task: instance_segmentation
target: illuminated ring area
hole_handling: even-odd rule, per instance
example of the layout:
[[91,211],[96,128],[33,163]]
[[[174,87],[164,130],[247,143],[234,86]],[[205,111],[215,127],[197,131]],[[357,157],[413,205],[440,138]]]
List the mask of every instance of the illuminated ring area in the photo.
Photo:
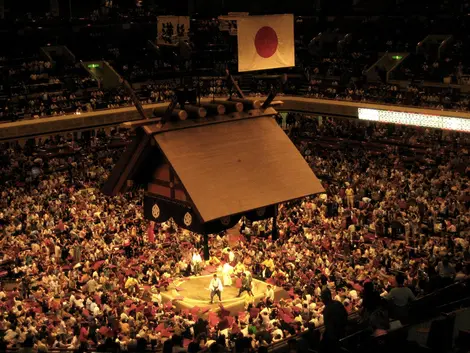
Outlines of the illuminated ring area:
[[358,108],[358,115],[359,119],[377,122],[398,124],[416,126],[440,129],[459,131],[470,132],[470,119],[432,115],[403,112],[381,110],[361,108]]
[[[169,288],[169,291],[175,298],[179,296],[184,297],[183,301],[194,304],[199,306],[203,306],[207,305],[210,299],[210,295],[209,284],[212,278],[212,274],[208,276],[192,276],[175,282],[175,286],[181,290],[179,291],[174,288]],[[222,293],[222,303],[224,304],[233,303],[242,300],[242,302],[247,294],[245,291],[239,299],[237,297],[239,289],[235,287],[235,283],[233,285],[224,287]],[[259,280],[253,279],[253,292],[256,296],[265,292],[267,284]],[[216,295],[214,302],[218,303],[218,299]],[[233,283],[236,280],[233,277]]]
[[[213,311],[218,311],[219,307],[218,297],[214,296],[214,304],[210,305],[210,295],[209,284],[213,275],[191,276],[175,280],[169,287],[167,291],[161,291],[163,302],[171,301],[178,309],[190,309],[196,306],[202,308],[209,308]],[[233,282],[233,286],[225,286],[221,294],[222,298],[222,303],[224,307],[234,313],[243,310],[246,296],[248,296],[247,292],[243,292],[240,298],[237,297],[239,290],[235,285],[236,277],[232,277]],[[268,284],[262,281],[252,278],[253,291],[255,302],[262,300]],[[286,291],[279,287],[274,287],[275,296],[276,300],[289,297]],[[222,279],[221,273],[218,278]]]

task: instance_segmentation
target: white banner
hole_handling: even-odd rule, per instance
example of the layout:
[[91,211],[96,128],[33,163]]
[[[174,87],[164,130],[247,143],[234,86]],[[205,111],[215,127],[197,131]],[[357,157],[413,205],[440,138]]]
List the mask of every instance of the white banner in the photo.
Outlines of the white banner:
[[178,45],[180,39],[187,40],[189,39],[189,31],[190,21],[189,16],[157,16],[157,45]]
[[292,14],[284,15],[256,16],[241,17],[237,20],[238,30],[238,71],[240,72],[289,67],[295,66],[294,31],[294,18]]

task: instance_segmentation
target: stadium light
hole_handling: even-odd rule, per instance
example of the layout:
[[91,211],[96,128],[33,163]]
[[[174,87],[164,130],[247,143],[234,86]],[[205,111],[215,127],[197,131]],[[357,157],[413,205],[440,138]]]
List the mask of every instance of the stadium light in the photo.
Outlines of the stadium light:
[[364,120],[386,123],[417,126],[432,128],[451,130],[458,131],[470,132],[470,119],[432,115],[393,111],[379,110],[374,109],[358,108],[358,115],[359,119]]

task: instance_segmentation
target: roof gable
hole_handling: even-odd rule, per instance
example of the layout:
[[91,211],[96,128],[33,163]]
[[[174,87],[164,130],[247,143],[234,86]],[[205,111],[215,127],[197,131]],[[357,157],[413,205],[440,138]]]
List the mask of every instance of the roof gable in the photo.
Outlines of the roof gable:
[[153,136],[155,140],[184,186],[203,222],[208,222],[216,219],[299,198],[322,192],[323,188],[313,172],[292,142],[271,117],[261,117],[232,121],[158,133]]

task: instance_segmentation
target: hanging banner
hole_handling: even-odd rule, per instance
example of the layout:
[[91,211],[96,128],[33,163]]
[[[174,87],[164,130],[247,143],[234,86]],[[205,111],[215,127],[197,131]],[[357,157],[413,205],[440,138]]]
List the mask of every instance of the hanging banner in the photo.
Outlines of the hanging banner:
[[174,46],[178,45],[180,40],[189,40],[189,31],[190,21],[189,16],[157,16],[157,45],[169,45]]
[[[231,228],[237,226],[242,216],[246,216],[249,222],[262,220],[274,217],[276,205],[267,206],[241,214],[237,214],[220,218],[206,223],[202,223],[193,208],[180,202],[172,200],[168,198],[156,195],[147,194],[144,198],[144,217],[152,222],[161,224],[171,219],[181,228],[200,234],[217,234],[223,231]],[[152,239],[152,231],[149,225],[147,232],[149,239]]]
[[165,197],[154,195],[146,195],[144,198],[144,217],[149,220],[160,224],[167,221],[171,218],[179,227],[201,234],[204,232],[204,225],[200,222],[199,218],[191,207],[167,198]]
[[285,15],[251,16],[241,18],[237,21],[238,33],[238,72],[272,69],[277,68],[291,67],[295,66],[294,31],[294,18],[292,14],[285,14]]
[[221,31],[225,31],[229,32],[230,35],[235,36],[237,35],[237,19],[241,17],[244,17],[249,16],[249,12],[229,12],[228,15],[224,16],[220,16],[218,17],[219,23],[219,30]]

